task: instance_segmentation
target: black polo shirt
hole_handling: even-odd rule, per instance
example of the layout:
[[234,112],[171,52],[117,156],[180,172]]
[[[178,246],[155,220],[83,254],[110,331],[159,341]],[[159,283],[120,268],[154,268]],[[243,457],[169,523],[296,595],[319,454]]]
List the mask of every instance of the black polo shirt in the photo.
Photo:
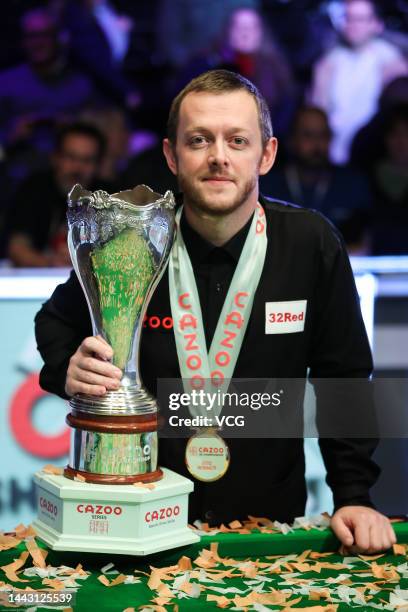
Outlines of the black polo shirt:
[[[281,202],[262,199],[267,219],[268,248],[251,315],[234,373],[234,378],[304,378],[309,367],[311,377],[368,377],[372,369],[372,360],[350,265],[341,239],[328,221],[318,213]],[[303,438],[239,439],[229,439],[231,459],[230,468],[222,479],[213,483],[195,482],[195,491],[190,497],[190,519],[200,518],[215,523],[245,517],[250,514],[288,521],[304,513],[305,497]],[[67,283],[60,285],[36,317],[37,344],[45,362],[40,378],[41,386],[64,397],[64,383],[69,359],[83,338],[92,333],[86,302],[76,277],[73,273]],[[206,331],[207,346],[211,341],[221,308],[250,226],[250,222],[224,246],[216,247],[205,241],[182,219],[181,228],[195,274]],[[333,490],[335,505],[370,504],[369,489],[377,479],[379,470],[371,458],[377,442],[372,439],[323,439],[319,441],[328,472],[328,481]],[[171,318],[167,272],[157,286],[148,308],[141,341],[140,358],[142,379],[149,390],[154,393],[158,378],[176,378],[180,376],[173,331],[167,323]],[[304,329],[295,333],[268,333],[266,322],[267,304],[300,301],[306,301]],[[184,462],[186,440],[161,439],[159,443],[159,464],[188,476]]]

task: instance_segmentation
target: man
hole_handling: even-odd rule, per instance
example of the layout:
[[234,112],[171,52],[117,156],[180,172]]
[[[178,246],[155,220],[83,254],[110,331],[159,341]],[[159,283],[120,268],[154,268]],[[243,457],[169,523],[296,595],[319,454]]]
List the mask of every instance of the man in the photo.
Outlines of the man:
[[[293,206],[260,199],[262,207],[258,206],[258,178],[273,166],[277,148],[266,103],[254,86],[241,76],[224,70],[215,70],[197,77],[173,100],[163,149],[170,168],[177,176],[184,197],[180,229],[194,272],[203,320],[197,324],[210,346],[224,300],[230,300],[230,287],[242,284],[242,278],[233,276],[237,265],[246,269],[245,291],[255,288],[256,294],[251,312],[246,313],[247,330],[234,369],[235,378],[305,377],[308,365],[313,377],[367,376],[373,366],[357,301],[351,272],[341,241],[324,219],[315,213]],[[251,514],[289,521],[304,512],[306,497],[304,474],[303,439],[230,439],[231,465],[222,479],[211,483],[195,482],[195,492],[190,498],[190,516],[214,523],[225,522]],[[106,360],[112,358],[112,349],[100,338],[92,337],[86,306],[78,281],[73,277],[58,288],[36,317],[37,341],[46,364],[41,373],[41,385],[67,398],[79,392],[102,396],[108,389],[118,389],[121,372]],[[395,540],[389,521],[371,507],[368,490],[377,478],[378,469],[370,458],[376,444],[370,440],[321,440],[321,447],[327,466],[336,506],[331,525],[342,542],[366,551],[387,549]],[[147,326],[142,335],[140,362],[142,378],[149,389],[154,390],[157,378],[177,378],[185,368],[181,360],[179,370],[174,330]],[[177,295],[169,287],[177,277],[177,267],[170,262],[169,271],[163,276],[154,294],[147,313],[161,318],[173,316],[177,332]],[[290,309],[297,300],[308,304],[303,313],[306,320],[296,333],[277,333],[264,311],[285,300]],[[184,461],[185,441],[166,439],[159,443],[160,464],[186,475]],[[249,248],[250,256],[242,262],[241,253]],[[180,265],[174,248],[171,257]]]
[[273,193],[274,197],[287,201],[293,201],[304,207],[317,210],[329,218],[342,233],[350,254],[366,254],[368,247],[369,230],[372,201],[369,185],[363,176],[348,168],[330,163],[329,152],[332,135],[327,116],[323,110],[312,106],[302,106],[297,112],[293,121],[288,146],[290,156],[287,164],[282,168],[274,169],[259,181],[261,189],[264,193]]
[[22,37],[22,46],[27,61],[0,73],[0,141],[5,150],[5,154],[11,179],[17,183],[26,177],[29,172],[44,166],[52,147],[54,126],[60,121],[77,114],[95,100],[95,90],[90,80],[82,73],[70,66],[65,53],[64,37],[60,27],[52,13],[44,8],[38,8],[24,13],[21,21]]
[[52,156],[51,169],[33,174],[23,182],[15,197],[10,214],[8,257],[14,265],[22,267],[49,267],[70,265],[70,259],[67,247],[66,202],[66,193],[78,182],[91,189],[96,183],[97,172],[105,151],[105,141],[101,133],[93,126],[81,122],[63,127],[57,135],[55,150]]
[[395,46],[379,37],[384,27],[373,0],[345,0],[343,25],[340,32],[343,40],[322,58],[315,67],[311,96],[311,102],[325,110],[328,114],[334,136],[331,149],[332,160],[337,163],[344,163],[348,161],[351,142],[357,131],[370,120],[377,110],[377,105],[382,89],[395,78],[407,73],[407,63]]

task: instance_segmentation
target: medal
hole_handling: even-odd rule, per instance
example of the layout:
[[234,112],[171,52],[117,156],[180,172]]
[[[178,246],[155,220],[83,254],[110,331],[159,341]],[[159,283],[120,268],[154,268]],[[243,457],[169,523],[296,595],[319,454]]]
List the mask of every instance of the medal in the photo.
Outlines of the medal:
[[[254,297],[262,273],[267,249],[266,220],[265,213],[261,205],[257,204],[249,231],[220,314],[209,352],[207,352],[203,320],[198,292],[191,263],[180,229],[181,207],[176,214],[177,233],[169,259],[169,286],[171,310],[174,323],[173,327],[179,364],[185,393],[190,393],[195,390],[206,390],[205,398],[213,393],[220,397],[216,392],[227,390],[234,371],[252,309]],[[222,477],[228,468],[230,460],[228,447],[222,438],[212,429],[206,429],[193,436],[187,444],[185,460],[189,472],[197,479],[210,482]],[[190,403],[189,411],[192,416],[208,416],[208,407],[204,405],[197,406]],[[211,402],[212,417],[221,415],[222,407],[220,402]]]
[[229,466],[230,460],[228,447],[224,440],[214,430],[205,430],[196,434],[189,439],[187,443],[185,456],[186,466],[191,475],[198,480],[205,482],[212,482],[222,477],[226,472]]

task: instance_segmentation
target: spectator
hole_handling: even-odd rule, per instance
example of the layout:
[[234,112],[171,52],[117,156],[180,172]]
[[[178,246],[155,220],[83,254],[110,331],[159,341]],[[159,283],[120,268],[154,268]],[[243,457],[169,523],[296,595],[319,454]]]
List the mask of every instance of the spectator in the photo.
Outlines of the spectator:
[[105,141],[101,133],[94,127],[86,124],[73,124],[63,127],[58,135],[50,169],[30,176],[21,186],[16,195],[11,215],[8,256],[14,265],[24,267],[46,267],[71,265],[66,242],[67,233],[66,224],[66,206],[67,194],[75,183],[80,183],[88,189],[103,188],[100,182],[96,182],[97,171],[105,150]]
[[374,165],[372,176],[375,198],[375,212],[373,246],[374,255],[408,255],[408,103],[396,107],[390,112],[386,121],[384,140],[385,156]]
[[368,251],[368,237],[369,217],[372,203],[368,184],[364,178],[350,169],[335,165],[330,162],[329,155],[331,132],[326,114],[321,109],[306,106],[299,109],[294,120],[288,145],[289,162],[281,169],[274,169],[260,181],[262,191],[274,194],[274,197],[287,201],[293,201],[305,207],[320,211],[336,224],[343,233],[350,252],[358,254]]
[[376,111],[379,97],[384,86],[396,77],[407,74],[407,64],[397,47],[379,37],[384,27],[373,0],[346,0],[344,18],[341,29],[342,40],[318,62],[315,68],[311,96],[312,103],[324,109],[328,114],[333,132],[333,139],[331,149],[331,159],[337,163],[344,163],[348,161],[351,142],[357,130],[369,121]]
[[232,10],[243,6],[247,7],[258,8],[260,4],[259,0],[208,0],[165,0],[161,0],[159,12],[157,50],[162,60],[177,68],[182,68],[195,58],[204,49],[210,48],[213,42],[221,35],[222,25]]
[[27,61],[19,66],[6,70],[0,74],[0,138],[5,150],[8,169],[11,179],[17,182],[26,176],[29,171],[45,165],[52,147],[53,128],[56,122],[79,111],[93,99],[93,89],[90,80],[82,74],[73,70],[67,62],[62,33],[53,15],[45,9],[41,8],[26,12],[22,19],[22,41]]
[[164,157],[161,144],[153,147],[137,155],[133,156],[129,162],[128,166],[121,176],[119,181],[122,189],[133,188],[135,185],[143,183],[147,185],[157,192],[163,194],[169,189],[176,193],[178,192],[178,186],[176,178],[171,172],[168,167]]
[[71,51],[73,59],[85,71],[105,97],[107,101],[123,105],[132,110],[136,109],[141,101],[141,96],[134,84],[124,76],[123,65],[129,43],[129,39],[132,22],[130,18],[118,14],[109,2],[105,0],[70,0],[66,2],[62,12],[64,23],[70,35]]
[[275,132],[278,136],[285,133],[290,121],[295,105],[295,90],[290,68],[286,58],[279,49],[260,13],[255,8],[238,8],[233,11],[227,21],[221,42],[212,54],[199,56],[187,67],[178,84],[177,89],[184,86],[189,80],[206,70],[214,68],[224,68],[241,74],[252,81],[260,90],[267,102],[271,112]]
[[[125,113],[120,108],[102,108],[100,109],[90,109],[81,114],[81,120],[93,125],[102,132],[106,141],[106,149],[104,157],[98,169],[98,178],[116,185],[119,175],[128,167],[131,134]],[[123,185],[118,186],[120,189]]]
[[366,174],[371,173],[375,163],[385,156],[384,141],[384,129],[386,121],[395,106],[402,104],[408,104],[408,76],[403,76],[395,79],[386,86],[381,94],[379,101],[379,110],[368,123],[359,130],[353,140],[351,150],[350,162],[352,166],[359,169]]

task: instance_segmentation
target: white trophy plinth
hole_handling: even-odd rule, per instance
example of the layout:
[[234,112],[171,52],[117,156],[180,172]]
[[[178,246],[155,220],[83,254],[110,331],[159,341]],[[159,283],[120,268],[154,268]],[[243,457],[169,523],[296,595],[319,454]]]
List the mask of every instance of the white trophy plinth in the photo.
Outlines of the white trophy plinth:
[[34,476],[37,492],[37,502],[38,516],[33,525],[39,537],[54,550],[134,555],[141,556],[195,543],[200,539],[188,526],[188,495],[193,489],[193,483],[188,479],[167,469],[163,469],[164,477],[159,481],[154,483],[154,490],[130,485],[105,485],[85,483],[71,480],[60,475],[52,475],[39,471]]

